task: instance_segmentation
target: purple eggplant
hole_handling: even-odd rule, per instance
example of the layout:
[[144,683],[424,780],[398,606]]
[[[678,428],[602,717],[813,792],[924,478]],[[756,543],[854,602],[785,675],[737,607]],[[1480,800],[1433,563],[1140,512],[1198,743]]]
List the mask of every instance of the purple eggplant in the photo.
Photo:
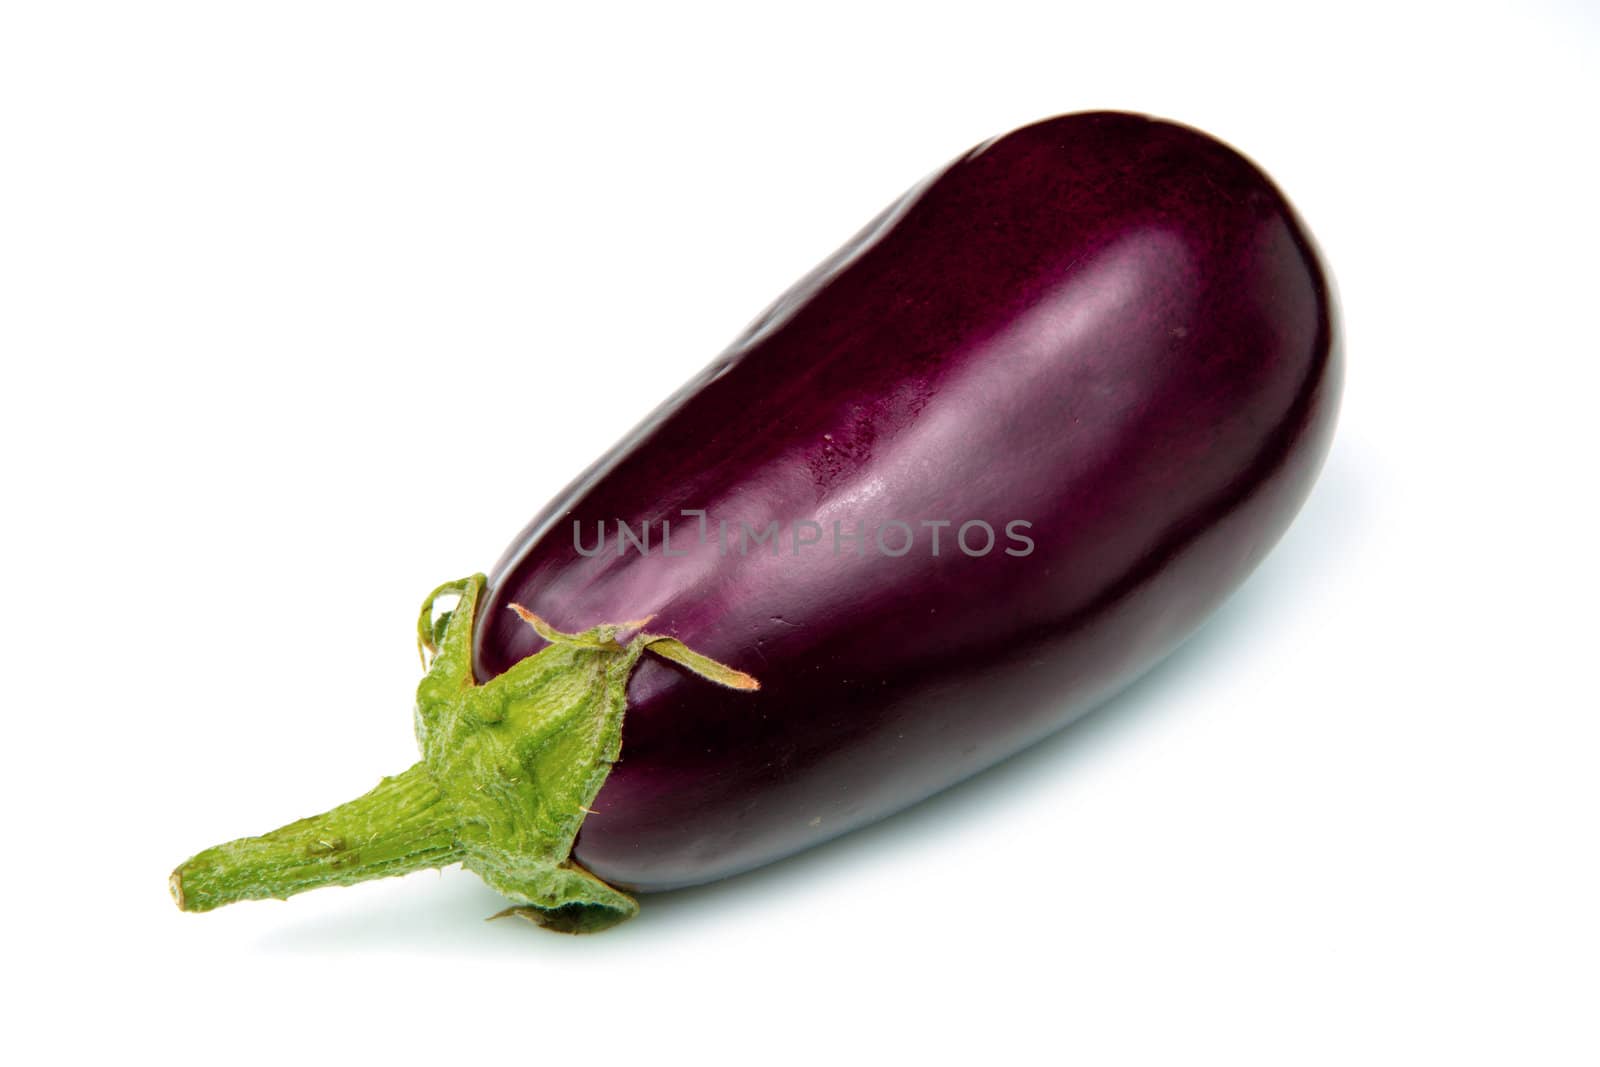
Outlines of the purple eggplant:
[[[1011,755],[1113,695],[1179,644],[1263,558],[1304,501],[1329,446],[1340,392],[1340,338],[1330,280],[1306,228],[1268,177],[1230,147],[1187,127],[1126,113],[1055,117],[981,144],[913,188],[762,314],[730,348],[568,487],[527,526],[486,580],[452,584],[459,606],[438,620],[427,605],[420,631],[439,653],[418,694],[423,763],[379,787],[385,798],[202,853],[173,875],[179,902],[195,908],[460,860],[518,903],[517,912],[562,929],[592,930],[633,913],[626,893],[691,886],[765,864],[897,811]],[[490,782],[561,779],[569,766],[582,788],[506,787],[505,810],[485,815],[452,798],[454,775]],[[327,829],[338,817],[357,827],[416,818],[411,844],[360,849]],[[516,721],[542,740],[509,745],[480,740]],[[532,676],[599,679],[556,695]]]

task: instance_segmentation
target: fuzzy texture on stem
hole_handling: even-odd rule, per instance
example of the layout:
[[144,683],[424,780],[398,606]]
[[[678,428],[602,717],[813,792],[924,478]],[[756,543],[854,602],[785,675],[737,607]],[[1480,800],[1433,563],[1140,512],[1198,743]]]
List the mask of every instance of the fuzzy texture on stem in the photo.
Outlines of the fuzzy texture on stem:
[[[473,681],[470,638],[486,579],[477,575],[441,586],[425,600],[418,623],[419,648],[430,665],[417,691],[415,723],[423,760],[353,801],[258,837],[241,839],[200,852],[174,871],[169,884],[180,909],[202,912],[237,900],[278,898],[325,885],[342,885],[460,862],[515,903],[505,911],[566,933],[602,930],[636,914],[637,902],[570,860],[573,841],[620,751],[627,681],[647,650],[717,684],[746,691],[758,689],[755,678],[697,653],[672,637],[643,631],[649,619],[599,626],[575,635],[556,630],[517,604],[511,608],[549,644],[482,686]],[[450,594],[460,597],[454,609],[434,617],[434,602]]]

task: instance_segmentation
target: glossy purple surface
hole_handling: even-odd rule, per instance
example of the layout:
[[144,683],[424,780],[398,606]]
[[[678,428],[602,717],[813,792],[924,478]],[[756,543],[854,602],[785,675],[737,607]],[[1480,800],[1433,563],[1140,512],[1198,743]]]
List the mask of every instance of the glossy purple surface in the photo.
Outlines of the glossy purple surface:
[[[732,346],[534,519],[497,567],[478,633],[477,670],[486,679],[537,649],[540,641],[505,606],[518,601],[569,631],[655,613],[651,627],[760,678],[759,694],[724,692],[648,656],[632,680],[623,753],[576,842],[575,858],[609,882],[646,891],[700,883],[771,861],[902,808],[1006,757],[1103,701],[1169,652],[1241,581],[1280,536],[1306,495],[1328,447],[1340,388],[1337,324],[1327,277],[1303,226],[1267,177],[1231,149],[1195,130],[1138,116],[1097,112],[1050,119],[979,146],[912,190],[779,301]],[[821,544],[738,552],[739,522],[761,531],[771,521],[820,523]],[[918,540],[904,557],[881,556],[871,532],[889,518],[907,521]],[[956,525],[985,519],[999,535],[989,555],[970,558],[952,543]],[[654,526],[651,553],[617,556],[614,520]],[[867,524],[866,554],[832,548],[833,522]],[[1007,556],[1006,523],[1031,521],[1032,555]],[[573,519],[591,548],[597,520],[606,521],[607,551],[589,559],[574,549]],[[712,538],[704,545],[681,509],[705,509]],[[923,520],[949,520],[937,558]],[[673,521],[673,557],[660,554],[660,520]],[[727,556],[714,544],[717,519],[730,528]]]

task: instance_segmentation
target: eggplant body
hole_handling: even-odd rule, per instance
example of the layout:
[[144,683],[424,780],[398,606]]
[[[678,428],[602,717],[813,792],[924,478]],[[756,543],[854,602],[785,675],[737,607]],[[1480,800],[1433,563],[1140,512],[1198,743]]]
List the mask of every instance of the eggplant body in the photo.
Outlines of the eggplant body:
[[[474,641],[475,674],[486,681],[543,645],[507,606],[519,602],[568,631],[653,614],[651,627],[760,678],[759,694],[715,689],[662,662],[644,661],[630,681],[622,752],[579,835],[573,857],[603,880],[644,892],[702,883],[764,864],[901,809],[1009,756],[1105,700],[1171,651],[1234,589],[1278,539],[1305,498],[1329,446],[1341,385],[1338,323],[1329,277],[1304,226],[1268,177],[1234,150],[1193,129],[1141,116],[1093,112],[1050,119],[980,145],[907,193],[763,314],[743,336],[536,516],[493,571]],[[755,541],[775,521],[779,537]]]

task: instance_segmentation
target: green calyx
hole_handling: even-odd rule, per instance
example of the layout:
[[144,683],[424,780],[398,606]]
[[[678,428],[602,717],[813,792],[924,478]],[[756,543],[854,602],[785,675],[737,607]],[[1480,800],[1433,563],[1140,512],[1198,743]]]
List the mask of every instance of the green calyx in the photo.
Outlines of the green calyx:
[[[518,914],[553,930],[575,933],[599,931],[633,916],[639,907],[631,897],[595,877],[570,858],[573,842],[620,751],[628,678],[647,650],[722,686],[757,690],[756,679],[695,652],[672,637],[643,631],[648,619],[599,626],[573,635],[556,630],[520,606],[511,607],[550,644],[483,685],[474,683],[470,640],[486,579],[478,575],[436,588],[424,603],[418,625],[419,645],[428,668],[417,690],[415,719],[422,760],[352,802],[265,834],[202,851],[174,871],[169,883],[180,909],[203,912],[237,900],[280,898],[323,885],[341,885],[459,862],[515,903],[501,914]],[[460,597],[454,608],[434,618],[434,602],[450,594]]]

